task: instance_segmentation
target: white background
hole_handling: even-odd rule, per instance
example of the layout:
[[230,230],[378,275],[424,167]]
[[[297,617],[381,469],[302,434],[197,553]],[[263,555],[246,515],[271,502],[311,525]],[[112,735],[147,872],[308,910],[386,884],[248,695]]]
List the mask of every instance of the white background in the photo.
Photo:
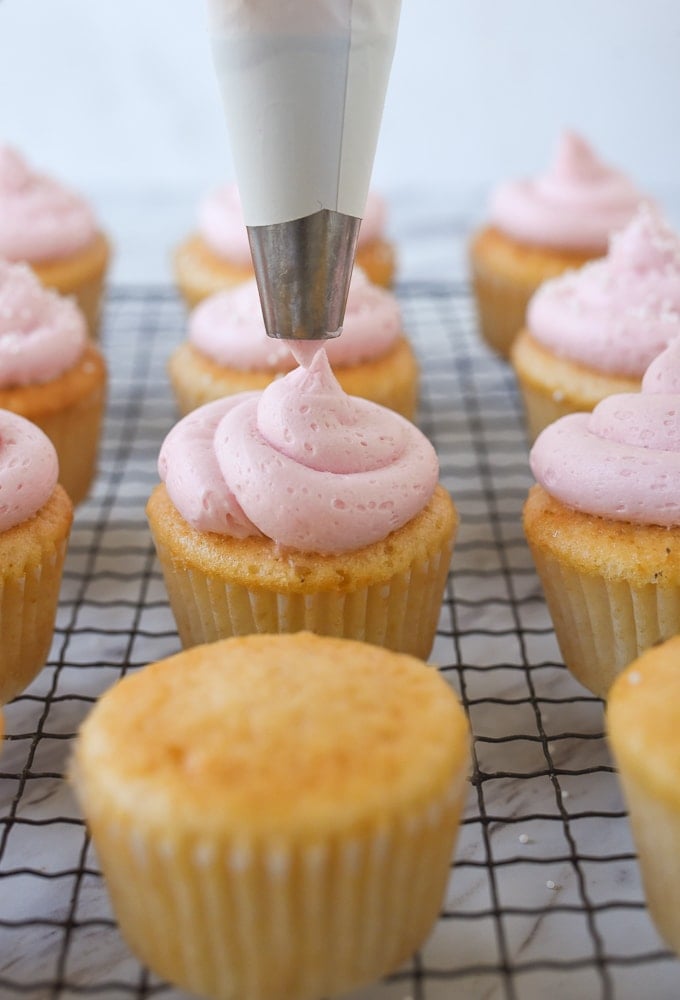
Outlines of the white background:
[[[662,200],[673,219],[680,189],[680,0],[407,0],[403,0],[402,20],[373,179],[390,198],[422,205],[422,213],[480,215],[489,186],[503,177],[530,173],[544,168],[561,127],[570,126],[584,133],[605,159],[625,169],[642,187]],[[118,276],[134,278],[151,240],[173,243],[192,225],[196,201],[208,187],[231,175],[231,159],[209,51],[204,0],[0,0],[0,138],[20,148],[32,162],[91,196],[119,246]]]

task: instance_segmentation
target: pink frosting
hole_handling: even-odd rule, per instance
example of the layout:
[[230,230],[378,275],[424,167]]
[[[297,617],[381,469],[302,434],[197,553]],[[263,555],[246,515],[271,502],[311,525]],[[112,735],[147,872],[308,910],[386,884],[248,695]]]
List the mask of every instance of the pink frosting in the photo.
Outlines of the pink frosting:
[[[220,257],[239,265],[251,266],[250,248],[238,188],[232,183],[220,187],[209,193],[200,203],[198,213],[198,226],[200,234],[211,249]],[[363,246],[383,236],[387,218],[387,208],[385,200],[376,192],[369,191],[358,239],[358,246]]]
[[58,462],[55,448],[42,430],[25,418],[5,410],[0,410],[0,531],[5,531],[29,519],[47,502],[55,488],[58,477]]
[[0,388],[46,383],[74,366],[82,354],[87,341],[86,321],[75,302],[43,287],[26,264],[11,264],[0,260]]
[[591,414],[573,414],[562,418],[540,433],[531,452],[530,461],[534,476],[547,492],[570,508],[610,519],[671,527],[680,525],[680,338],[670,344],[650,365],[643,377],[641,393],[613,395],[600,402]]
[[624,175],[602,163],[583,139],[571,132],[565,132],[560,138],[554,159],[548,171],[539,177],[506,182],[491,195],[490,221],[509,236],[523,243],[568,250],[606,251],[609,234],[626,225],[643,196]]
[[[189,340],[200,352],[219,364],[244,371],[289,371],[295,364],[287,342],[268,337],[264,325],[256,283],[253,279],[233,288],[217,293],[205,300],[194,309],[189,319]],[[324,343],[332,367],[352,366],[382,356],[393,347],[402,330],[401,312],[396,297],[391,293],[370,283],[363,273],[355,267],[350,286],[342,335]]]
[[303,551],[330,553],[354,550],[382,539],[417,515],[427,504],[437,484],[438,462],[432,445],[413,424],[391,411],[363,399],[345,395],[332,373],[324,350],[319,349],[308,368],[299,367],[260,393],[243,393],[203,406],[180,421],[164,440],[159,459],[159,473],[177,510],[196,529],[235,536],[264,535],[281,545]]
[[0,146],[0,256],[10,260],[36,262],[67,257],[89,245],[95,237],[97,229],[94,217],[87,203],[79,196],[49,177],[33,172],[15,150]]
[[541,286],[530,301],[527,316],[528,327],[534,338],[554,353],[604,373],[641,377],[649,364],[680,331],[680,239],[651,207],[642,205],[625,229],[611,238],[608,256],[550,281]]

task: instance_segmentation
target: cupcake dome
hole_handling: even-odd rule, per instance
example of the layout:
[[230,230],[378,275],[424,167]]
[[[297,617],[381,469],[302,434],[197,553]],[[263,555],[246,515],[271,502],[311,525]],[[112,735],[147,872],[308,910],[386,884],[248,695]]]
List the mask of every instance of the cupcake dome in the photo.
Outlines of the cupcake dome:
[[438,673],[415,659],[359,643],[300,633],[288,636],[252,636],[201,646],[150,666],[120,682],[105,694],[83,725],[77,744],[72,777],[92,835],[123,935],[142,960],[163,977],[200,995],[248,1000],[311,1000],[353,989],[392,969],[423,941],[441,906],[462,805],[469,754],[468,724],[457,699]]
[[90,206],[83,198],[54,179],[32,170],[17,151],[7,146],[0,146],[0,258],[13,262],[29,263],[44,286],[57,290],[61,295],[74,295],[86,319],[90,333],[95,334],[98,329],[103,284],[109,258],[109,244],[98,226]]
[[[288,342],[268,337],[265,329],[257,286],[253,277],[241,285],[208,297],[193,310],[189,318],[188,339],[174,351],[169,361],[169,374],[181,412],[185,414],[199,406],[233,393],[264,388],[276,377],[291,370],[296,364]],[[395,410],[410,419],[415,417],[418,389],[418,365],[414,354],[403,332],[401,312],[397,299],[391,292],[369,282],[361,270],[356,267],[351,280],[342,334],[323,343],[341,387],[349,394],[364,397]]]
[[53,443],[58,455],[60,481],[76,505],[88,494],[94,476],[105,400],[106,370],[103,356],[88,337],[85,319],[75,302],[43,287],[31,269],[24,264],[10,264],[0,260],[0,407],[20,414],[38,425]]
[[344,393],[331,372],[324,350],[319,351],[308,369],[300,368],[271,383],[264,391],[229,397],[193,411],[173,428],[162,446],[158,469],[165,484],[154,490],[147,511],[182,641],[189,644],[246,632],[310,631],[363,639],[426,658],[432,645],[457,522],[456,512],[446,491],[437,485],[438,461],[432,445],[415,426],[392,411]]
[[616,675],[645,648],[680,631],[680,340],[676,340],[648,367],[640,393],[609,396],[590,414],[572,414],[543,430],[531,451],[531,467],[538,484],[531,492],[524,511],[525,530],[548,603],[565,663],[585,686],[604,696]]
[[642,654],[615,682],[610,692],[607,709],[607,734],[618,768],[626,799],[650,914],[667,943],[680,955],[680,637],[676,637]]
[[542,282],[605,254],[610,234],[627,224],[643,197],[624,175],[602,163],[584,139],[571,132],[565,132],[560,138],[551,166],[545,174],[532,178],[506,182],[492,194],[488,223],[473,234],[470,246],[470,266],[482,337],[496,351],[507,358],[514,339],[525,324],[525,316],[529,298]]
[[513,345],[512,358],[524,399],[530,436],[535,437],[545,426],[567,413],[592,410],[599,401],[612,393],[638,390],[647,365],[680,333],[680,238],[650,205],[642,205],[627,226],[611,238],[608,256],[543,284],[529,301],[526,326]]

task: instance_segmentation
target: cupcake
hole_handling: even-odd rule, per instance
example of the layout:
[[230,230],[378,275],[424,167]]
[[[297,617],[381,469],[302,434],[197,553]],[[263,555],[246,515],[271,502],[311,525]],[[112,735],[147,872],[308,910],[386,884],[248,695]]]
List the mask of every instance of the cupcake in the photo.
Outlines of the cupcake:
[[545,426],[568,413],[591,411],[600,400],[615,393],[639,391],[642,376],[650,363],[680,331],[680,237],[667,226],[654,210],[644,204],[624,230],[612,237],[608,256],[543,284],[529,302],[526,325],[513,344],[511,358],[523,397],[530,439],[534,439]]
[[531,467],[537,481],[524,507],[524,526],[565,663],[582,684],[598,696],[604,697],[617,674],[646,648],[680,631],[680,340],[675,340],[652,363],[643,377],[641,393],[611,395],[597,405],[591,414],[568,414],[541,432],[530,454]]
[[[198,229],[177,248],[174,257],[174,273],[180,292],[191,308],[210,295],[248,280],[253,276],[251,253],[238,190],[234,183],[219,188],[206,196],[199,206]],[[396,259],[393,245],[385,235],[387,211],[385,201],[374,191],[370,191],[368,196],[359,234],[356,261],[373,283],[386,287],[391,286],[396,266]]]
[[185,646],[238,634],[308,630],[322,634],[359,639],[426,658],[433,642],[458,519],[449,494],[438,483],[438,462],[432,445],[411,422],[376,404],[345,394],[331,372],[325,352],[320,349],[307,369],[302,367],[271,383],[262,393],[243,393],[213,402],[190,413],[173,428],[160,450],[159,471],[163,482],[152,494],[146,510],[180,637]]
[[632,216],[642,196],[622,174],[601,163],[583,139],[567,131],[560,139],[553,162],[547,173],[536,178],[506,182],[495,191],[491,200],[488,223],[473,235],[470,248],[471,277],[477,304],[480,331],[487,344],[507,358],[513,341],[525,323],[525,314],[530,297],[542,282],[605,254],[610,233],[623,227]]
[[607,725],[608,737],[618,768],[628,808],[649,910],[658,929],[669,945],[680,955],[680,637],[676,636],[656,648],[647,651],[620,675],[611,688],[607,708]]
[[[184,414],[208,402],[239,392],[263,388],[276,377],[293,369],[295,361],[286,341],[270,338],[266,334],[256,281],[252,278],[237,287],[211,295],[194,309],[189,320],[189,338],[173,352],[169,362],[169,375],[180,410]],[[395,410],[412,421],[415,417],[418,391],[418,366],[412,349],[403,331],[399,304],[391,292],[370,283],[360,269],[355,269],[351,281],[342,335],[324,343],[335,374],[345,392],[368,399]]]
[[0,257],[10,261],[28,263],[44,286],[54,289],[63,295],[73,295],[85,317],[90,334],[94,336],[98,333],[101,300],[110,253],[108,241],[98,225],[88,204],[79,196],[51,178],[32,171],[16,151],[5,146],[0,148]]
[[100,699],[80,730],[71,772],[124,938],[142,961],[163,978],[201,996],[245,1000],[317,1000],[370,982],[408,958],[426,936],[441,906],[462,808],[469,762],[469,731],[463,709],[439,673],[416,659],[362,643],[303,634],[239,637],[197,647],[153,664],[119,682]]
[[96,470],[96,463],[106,392],[106,367],[101,353],[88,337],[85,319],[75,302],[43,287],[28,266],[0,261],[0,408],[12,411],[30,420],[42,429],[56,448],[59,464],[59,479],[75,505],[87,496]]
[[0,636],[0,705],[6,703],[25,689],[44,665],[52,640],[64,559],[72,520],[72,504],[62,487],[57,484],[58,466],[56,451],[43,432],[27,420],[13,413],[0,410]]

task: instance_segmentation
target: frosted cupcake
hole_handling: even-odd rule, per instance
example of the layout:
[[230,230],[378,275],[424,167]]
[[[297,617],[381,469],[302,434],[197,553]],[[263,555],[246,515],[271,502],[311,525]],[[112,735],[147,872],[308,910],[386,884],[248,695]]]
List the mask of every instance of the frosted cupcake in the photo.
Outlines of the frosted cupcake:
[[624,175],[602,163],[582,138],[566,131],[560,139],[552,164],[546,173],[535,178],[506,182],[493,193],[487,224],[473,235],[470,248],[471,277],[477,302],[480,331],[487,343],[502,356],[507,357],[513,341],[524,324],[529,298],[542,282],[605,254],[610,234],[625,226],[643,197]]
[[96,464],[106,392],[106,368],[102,354],[88,337],[85,320],[75,302],[43,287],[27,265],[0,262],[0,408],[16,412],[39,426],[53,443],[58,455],[60,481],[76,505],[86,497],[96,472]]
[[590,411],[602,399],[614,393],[638,391],[646,367],[680,331],[680,239],[650,206],[642,206],[627,227],[611,239],[608,256],[543,284],[529,302],[526,327],[513,344],[511,356],[523,397],[529,433],[532,440],[547,425],[567,413]]
[[607,729],[626,799],[650,914],[667,943],[680,955],[680,637],[675,637],[660,646],[648,651],[628,667],[611,688],[607,708]]
[[72,504],[62,487],[57,484],[58,465],[55,449],[40,429],[18,415],[0,409],[0,636],[0,704],[4,704],[20,693],[33,679],[44,665],[52,639],[65,552],[72,521]]
[[0,145],[0,257],[10,261],[29,263],[43,285],[65,295],[73,295],[86,319],[89,331],[93,336],[98,333],[101,300],[110,251],[107,239],[99,227],[87,202],[52,178],[33,172],[16,151]]
[[457,699],[437,671],[412,658],[360,643],[303,634],[251,636],[201,646],[151,665],[107,691],[83,725],[71,770],[123,936],[142,961],[163,977],[200,996],[261,1000],[317,1000],[370,982],[408,958],[426,936],[441,906],[464,798],[469,760],[469,726]]
[[531,452],[530,461],[537,484],[531,489],[524,511],[524,527],[543,588],[565,664],[586,687],[603,698],[617,674],[646,648],[680,631],[680,340],[676,340],[652,362],[643,379],[641,393],[612,395],[597,405],[591,414],[569,414],[542,431]]
[[324,350],[319,350],[308,369],[299,368],[271,384],[261,393],[243,393],[198,408],[178,423],[167,437],[160,452],[159,471],[163,484],[155,489],[146,510],[183,645],[254,632],[294,632],[305,628],[321,634],[360,639],[426,658],[433,642],[457,524],[456,511],[447,492],[438,483],[438,462],[432,446],[415,426],[392,411],[344,393],[331,372]]
[[[268,337],[265,330],[256,282],[253,277],[236,288],[218,293],[203,301],[190,315],[188,339],[173,352],[169,362],[169,373],[180,411],[185,414],[203,404],[238,392],[264,388],[276,377],[291,370],[296,364],[286,342]],[[418,364],[403,330],[399,305],[393,293],[370,283],[361,270],[355,269],[352,276],[342,334],[324,344],[335,375],[346,393],[368,399],[395,410],[411,420],[415,418],[418,390]]]
[[[230,183],[217,189],[206,196],[199,206],[198,229],[177,248],[174,257],[175,278],[181,293],[191,308],[210,295],[248,280],[254,275],[247,233],[237,186]],[[392,285],[396,264],[394,247],[385,234],[387,223],[387,210],[385,201],[378,193],[370,191],[368,197],[358,239],[356,261],[373,283],[386,287]]]

